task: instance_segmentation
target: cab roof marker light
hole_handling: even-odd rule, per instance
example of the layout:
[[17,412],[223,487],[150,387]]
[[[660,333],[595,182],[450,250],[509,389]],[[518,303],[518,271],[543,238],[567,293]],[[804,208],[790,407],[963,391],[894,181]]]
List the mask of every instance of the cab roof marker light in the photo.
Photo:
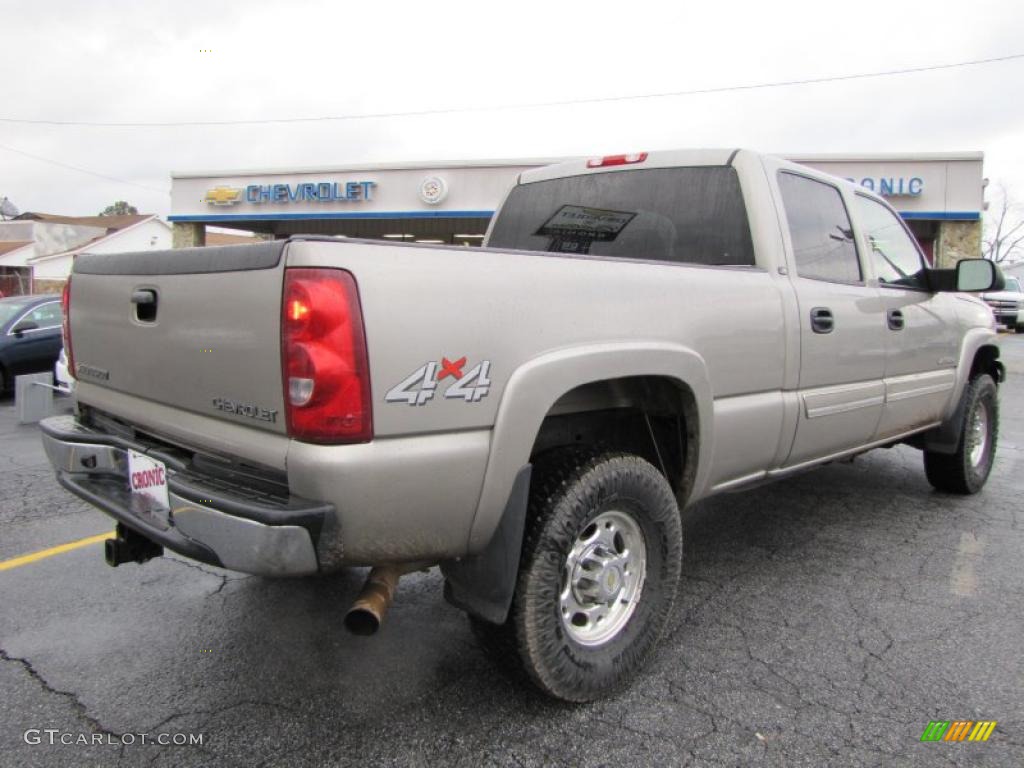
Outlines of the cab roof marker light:
[[587,168],[594,168],[618,166],[642,163],[649,157],[647,152],[640,153],[613,155],[600,158],[594,158],[587,161]]

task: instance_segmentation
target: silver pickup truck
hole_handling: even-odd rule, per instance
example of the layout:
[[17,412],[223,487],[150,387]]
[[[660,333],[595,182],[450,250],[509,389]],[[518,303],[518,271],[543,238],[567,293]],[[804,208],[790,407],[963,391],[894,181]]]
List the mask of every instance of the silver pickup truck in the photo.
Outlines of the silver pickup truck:
[[78,257],[65,297],[67,349],[78,381],[76,414],[42,422],[44,444],[62,485],[117,520],[117,537],[106,542],[109,564],[148,560],[166,548],[208,564],[267,576],[295,576],[372,565],[367,586],[345,623],[356,632],[376,630],[402,571],[440,564],[448,600],[468,613],[477,636],[494,652],[517,660],[540,688],[558,698],[585,702],[629,680],[652,654],[672,607],[681,576],[681,509],[708,496],[782,477],[880,446],[908,443],[923,450],[926,476],[939,491],[973,494],[982,488],[992,466],[997,436],[997,387],[1003,376],[992,311],[980,300],[960,292],[998,289],[1003,279],[990,261],[963,261],[953,270],[930,270],[902,220],[881,198],[843,181],[770,156],[739,150],[644,153],[582,160],[526,172],[509,192],[481,249],[304,237],[255,245]]

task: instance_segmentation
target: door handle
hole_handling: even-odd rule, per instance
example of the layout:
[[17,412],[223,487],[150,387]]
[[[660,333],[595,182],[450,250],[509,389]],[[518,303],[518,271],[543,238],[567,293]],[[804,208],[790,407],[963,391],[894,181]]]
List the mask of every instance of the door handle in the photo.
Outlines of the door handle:
[[903,330],[905,326],[905,320],[901,310],[895,309],[897,310],[890,310],[887,314],[887,322],[889,330],[898,331]]
[[823,307],[816,307],[811,309],[810,316],[812,330],[816,333],[823,334],[827,334],[832,332],[834,328],[834,319],[830,309]]

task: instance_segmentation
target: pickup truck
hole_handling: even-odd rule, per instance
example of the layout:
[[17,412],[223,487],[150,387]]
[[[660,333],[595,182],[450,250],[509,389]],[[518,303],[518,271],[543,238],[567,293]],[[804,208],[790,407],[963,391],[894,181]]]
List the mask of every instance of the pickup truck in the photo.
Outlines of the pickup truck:
[[992,466],[997,440],[998,385],[1004,376],[992,312],[980,299],[963,293],[1001,287],[1000,270],[987,260],[962,261],[955,270],[930,269],[900,217],[879,196],[839,179],[754,151],[700,150],[620,155],[570,162],[522,173],[492,222],[483,249],[306,236],[243,246],[78,257],[65,295],[66,346],[77,384],[75,414],[43,421],[43,442],[61,485],[117,520],[117,537],[106,542],[108,563],[141,562],[169,550],[208,564],[266,576],[297,576],[370,565],[370,579],[345,624],[358,633],[377,629],[403,571],[440,565],[448,601],[465,611],[485,648],[518,664],[545,693],[569,701],[593,700],[627,683],[651,656],[673,608],[682,563],[681,509],[707,497],[783,477],[878,447],[907,443],[923,450],[926,477],[939,491],[968,494],[981,490]]
[[1006,276],[1004,290],[982,293],[981,298],[992,308],[997,324],[1005,326],[1009,331],[1024,332],[1024,292],[1017,277]]

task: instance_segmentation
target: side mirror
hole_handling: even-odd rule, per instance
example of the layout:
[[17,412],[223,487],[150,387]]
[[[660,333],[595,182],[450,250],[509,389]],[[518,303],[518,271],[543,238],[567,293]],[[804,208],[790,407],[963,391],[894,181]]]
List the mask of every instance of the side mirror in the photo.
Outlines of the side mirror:
[[957,262],[955,283],[957,291],[970,292],[980,292],[992,290],[1002,290],[1005,285],[1005,280],[1000,269],[994,262],[984,259],[968,259]]
[[18,323],[11,331],[14,336],[20,338],[27,331],[35,330],[39,327],[37,323],[26,320]]

